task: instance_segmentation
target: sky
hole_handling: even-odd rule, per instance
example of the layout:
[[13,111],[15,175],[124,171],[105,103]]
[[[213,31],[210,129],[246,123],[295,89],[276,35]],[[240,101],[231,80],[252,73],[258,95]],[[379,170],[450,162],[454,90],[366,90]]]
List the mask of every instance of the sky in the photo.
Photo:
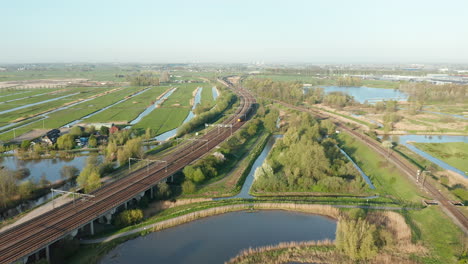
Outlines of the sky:
[[64,0],[0,0],[0,63],[77,62],[114,62],[169,63],[204,62],[327,63],[468,63],[468,0],[391,0],[280,0],[164,0]]

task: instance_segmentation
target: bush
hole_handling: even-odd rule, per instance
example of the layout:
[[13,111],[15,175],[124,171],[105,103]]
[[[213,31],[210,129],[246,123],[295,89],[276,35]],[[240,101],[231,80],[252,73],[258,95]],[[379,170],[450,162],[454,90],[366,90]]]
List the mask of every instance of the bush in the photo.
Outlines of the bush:
[[186,180],[182,185],[182,190],[184,194],[190,194],[195,192],[196,191],[196,187],[194,183],[192,181],[188,180]]
[[139,222],[143,219],[143,214],[142,210],[138,209],[134,209],[132,210],[126,210],[122,212],[116,217],[115,224],[120,227],[123,227],[135,224]]

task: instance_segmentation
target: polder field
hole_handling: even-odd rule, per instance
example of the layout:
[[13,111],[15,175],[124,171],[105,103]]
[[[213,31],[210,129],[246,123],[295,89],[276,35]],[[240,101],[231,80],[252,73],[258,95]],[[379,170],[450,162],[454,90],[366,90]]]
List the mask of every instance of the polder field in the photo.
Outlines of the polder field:
[[[157,135],[176,128],[185,120],[192,108],[192,100],[194,97],[194,91],[199,87],[203,87],[201,94],[201,104],[213,105],[213,99],[211,89],[212,85],[207,83],[186,83],[188,84],[173,85],[178,88],[174,93],[165,100],[160,107],[157,108],[135,125],[134,128],[138,130],[149,128],[151,128],[154,132]],[[206,91],[209,90],[209,93]]]
[[[194,92],[197,87],[205,87],[201,94],[201,104],[208,106],[213,106],[214,102],[212,94],[212,84],[204,83],[184,83],[178,84],[144,87],[146,86],[84,87],[48,88],[24,89],[0,89],[0,141],[9,141],[31,131],[40,129],[44,131],[65,126],[71,123],[85,124],[99,122],[126,124],[133,120],[154,103],[166,92],[177,86],[176,91],[158,108],[154,110],[134,126],[138,128],[153,128],[157,134],[173,129],[179,126],[187,116],[190,111],[194,96]],[[19,141],[24,139],[20,137]]]

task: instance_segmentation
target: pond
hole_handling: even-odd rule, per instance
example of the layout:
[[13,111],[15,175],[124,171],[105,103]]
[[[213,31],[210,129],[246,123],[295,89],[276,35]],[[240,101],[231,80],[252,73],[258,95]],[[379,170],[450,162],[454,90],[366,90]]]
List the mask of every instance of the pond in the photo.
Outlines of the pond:
[[459,142],[463,142],[468,143],[468,136],[460,136],[438,135],[399,135],[401,136],[392,137],[391,140],[395,142],[405,146],[412,151],[445,169],[453,171],[467,178],[468,176],[465,172],[458,169],[444,162],[421,150],[408,142],[427,143],[436,143]]
[[388,100],[406,101],[408,99],[408,95],[398,90],[392,89],[375,88],[367,87],[353,87],[331,86],[323,86],[325,93],[336,92],[343,92],[354,97],[357,102],[364,103],[367,101],[369,103],[374,103],[379,101]]
[[100,262],[104,264],[117,263],[206,263],[223,263],[236,255],[242,250],[251,247],[257,247],[277,244],[281,242],[335,239],[336,221],[322,216],[300,213],[281,211],[260,211],[252,212],[242,211],[223,214],[198,220],[192,222],[139,237],[121,244],[107,254]]
[[78,156],[71,159],[66,159],[58,158],[48,159],[26,160],[21,160],[14,156],[9,156],[5,157],[0,157],[0,166],[4,166],[11,170],[17,170],[22,168],[26,168],[30,170],[30,176],[24,179],[29,179],[39,181],[42,175],[45,175],[47,180],[54,182],[62,179],[61,176],[60,171],[63,166],[73,166],[80,170],[85,166],[86,162],[87,156]]

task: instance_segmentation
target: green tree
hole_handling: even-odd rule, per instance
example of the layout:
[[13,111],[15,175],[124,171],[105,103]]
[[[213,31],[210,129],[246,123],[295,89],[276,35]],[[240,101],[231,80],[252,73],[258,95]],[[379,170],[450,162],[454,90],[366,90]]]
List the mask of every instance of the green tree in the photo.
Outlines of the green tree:
[[81,127],[79,126],[74,126],[70,129],[69,134],[75,137],[80,137],[82,134],[83,133]]
[[171,190],[169,185],[165,182],[160,182],[162,183],[158,183],[157,187],[157,191],[156,196],[158,199],[164,199],[170,197],[171,193]]
[[97,140],[95,136],[93,135],[91,135],[88,140],[88,147],[93,148],[95,148],[97,145]]
[[30,145],[31,145],[31,141],[29,140],[24,140],[23,142],[22,140],[21,147],[24,151],[25,150],[29,149]]
[[14,176],[13,172],[7,169],[0,169],[0,203],[5,207],[6,207],[9,200],[16,194],[18,186],[17,185],[17,181],[15,177]]
[[18,188],[18,192],[20,196],[22,199],[26,199],[30,197],[32,193],[36,188],[35,184],[30,180],[26,180],[26,181],[21,182]]
[[196,186],[193,182],[189,180],[185,180],[182,184],[182,190],[184,194],[191,194],[195,192],[196,190]]
[[73,166],[68,166],[66,165],[62,167],[60,171],[61,177],[62,179],[69,180],[79,175],[80,170]]
[[87,179],[85,189],[84,189],[86,193],[89,193],[97,189],[101,186],[101,181],[100,176],[98,170],[94,170],[88,175]]
[[122,212],[117,216],[115,220],[115,224],[120,227],[123,227],[138,223],[139,222],[143,219],[143,214],[142,210],[138,209],[135,209],[131,210],[126,210]]
[[109,134],[109,127],[105,126],[101,126],[99,130],[100,134],[103,135],[108,136]]
[[57,141],[57,147],[60,149],[70,150],[71,149],[76,145],[74,138],[74,136],[70,134],[66,134],[61,136],[60,136]]

